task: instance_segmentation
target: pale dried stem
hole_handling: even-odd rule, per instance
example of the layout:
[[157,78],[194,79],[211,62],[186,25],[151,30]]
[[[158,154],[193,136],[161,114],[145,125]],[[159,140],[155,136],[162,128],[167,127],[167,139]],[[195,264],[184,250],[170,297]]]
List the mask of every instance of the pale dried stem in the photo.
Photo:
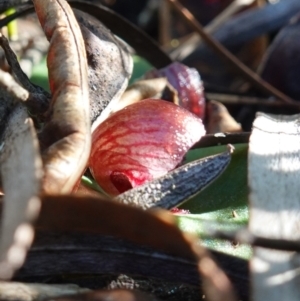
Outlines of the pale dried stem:
[[28,90],[24,89],[20,84],[16,82],[12,76],[8,73],[1,70],[0,71],[0,87],[10,94],[14,97],[21,102],[27,101],[29,97],[29,93]]

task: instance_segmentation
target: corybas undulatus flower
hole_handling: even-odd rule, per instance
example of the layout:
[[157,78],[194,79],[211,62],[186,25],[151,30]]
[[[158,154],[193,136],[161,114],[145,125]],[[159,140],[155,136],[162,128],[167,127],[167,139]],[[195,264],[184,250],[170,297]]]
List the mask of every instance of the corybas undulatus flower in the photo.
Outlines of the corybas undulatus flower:
[[146,99],[128,106],[122,110],[118,111],[105,120],[93,133],[92,140],[92,148],[89,165],[91,172],[98,183],[105,191],[111,195],[116,195],[165,174],[176,167],[182,160],[189,148],[198,141],[206,133],[203,125],[201,119],[183,108],[167,101],[150,99]]

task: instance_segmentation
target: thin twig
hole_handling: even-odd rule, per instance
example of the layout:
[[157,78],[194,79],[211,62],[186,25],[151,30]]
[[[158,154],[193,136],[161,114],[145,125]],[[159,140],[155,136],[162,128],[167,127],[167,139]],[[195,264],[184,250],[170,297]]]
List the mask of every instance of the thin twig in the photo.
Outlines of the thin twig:
[[[248,6],[252,4],[255,0],[235,0],[209,23],[209,24],[204,27],[205,32],[208,34],[212,34],[218,29],[236,13],[243,8]],[[197,33],[193,33],[192,35],[179,46],[170,53],[170,55],[173,59],[182,60],[192,53],[203,42],[201,38]]]
[[210,36],[205,32],[202,26],[188,10],[184,7],[176,0],[167,0],[175,9],[188,23],[202,38],[220,57],[228,63],[243,76],[250,82],[262,91],[267,94],[272,95],[283,101],[287,103],[295,103],[294,100],[278,90],[274,87],[265,81],[257,74],[250,69],[245,65],[230,52],[221,44]]
[[46,91],[42,88],[32,83],[31,82],[28,77],[21,68],[16,55],[11,48],[7,39],[0,33],[0,45],[3,49],[8,63],[10,66],[13,73],[15,77],[24,88],[29,91],[30,95],[29,101],[27,104],[31,109],[33,114],[41,114],[45,113],[49,106],[51,95]]
[[300,102],[292,103],[284,103],[278,99],[271,99],[256,97],[245,96],[229,94],[215,93],[205,93],[206,98],[209,100],[214,100],[220,102],[224,104],[241,105],[254,105],[272,107],[288,107],[298,109],[300,109]]
[[291,251],[300,252],[300,241],[296,241],[281,239],[274,239],[257,236],[251,233],[246,229],[242,229],[244,230],[239,230],[234,232],[216,231],[212,231],[208,234],[210,238],[221,239],[227,240],[234,241],[244,244],[248,244],[252,246],[268,248],[269,249],[273,249],[287,251]]
[[196,143],[193,147],[193,149],[207,147],[216,146],[220,145],[235,144],[248,143],[249,141],[250,133],[248,132],[245,132],[241,133],[225,133],[209,134],[202,137],[200,141]]
[[20,66],[16,55],[11,48],[8,41],[6,37],[1,34],[0,35],[0,45],[3,49],[5,53],[6,58],[12,70],[12,71],[17,79],[22,85],[22,86],[30,92],[34,92],[35,90],[32,84],[27,76],[22,70]]
[[164,1],[160,3],[159,10],[159,39],[160,45],[165,46],[169,45],[171,39],[170,32],[171,24],[170,11],[169,4],[166,2]]

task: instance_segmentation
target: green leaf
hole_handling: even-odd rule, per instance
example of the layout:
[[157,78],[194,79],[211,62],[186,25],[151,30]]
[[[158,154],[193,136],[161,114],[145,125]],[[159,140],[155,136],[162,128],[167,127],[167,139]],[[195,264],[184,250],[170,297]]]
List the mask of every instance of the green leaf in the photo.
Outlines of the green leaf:
[[[232,215],[232,211],[235,210],[239,215],[240,209],[244,210],[247,205],[248,190],[247,185],[247,156],[248,144],[240,144],[234,146],[235,148],[230,165],[219,178],[204,190],[189,201],[184,204],[181,208],[188,209],[193,213],[213,212],[216,217],[218,216],[217,212],[219,212],[221,218]],[[226,149],[226,146],[219,146],[215,147],[212,147],[200,149],[195,149],[188,152],[186,159],[187,162],[222,152]]]
[[[183,230],[195,233],[201,237],[204,245],[210,248],[244,258],[249,258],[251,255],[251,249],[249,246],[241,245],[236,246],[229,241],[212,239],[208,238],[211,229],[216,229],[224,231],[231,231],[236,230],[241,227],[246,227],[248,220],[248,210],[247,201],[248,197],[247,178],[247,158],[248,144],[235,145],[235,152],[233,153],[231,162],[229,166],[220,177],[209,186],[190,200],[182,205],[180,208],[189,210],[192,214],[190,215],[177,215],[179,227]],[[188,162],[204,157],[223,152],[226,146],[219,146],[200,149],[195,149],[188,152],[186,160]]]
[[134,65],[132,74],[131,78],[129,82],[129,85],[133,83],[133,82],[141,77],[148,71],[154,68],[153,67],[147,60],[146,60],[138,56],[134,55],[133,58]]
[[49,92],[50,91],[48,77],[48,70],[46,60],[46,56],[40,63],[34,66],[30,80],[35,84],[42,87],[43,88],[47,91]]

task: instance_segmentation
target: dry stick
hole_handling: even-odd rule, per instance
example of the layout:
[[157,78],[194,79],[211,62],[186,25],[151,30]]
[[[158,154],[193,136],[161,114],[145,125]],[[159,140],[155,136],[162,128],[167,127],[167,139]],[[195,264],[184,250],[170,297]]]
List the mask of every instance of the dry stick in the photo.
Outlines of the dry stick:
[[13,72],[20,83],[30,92],[35,92],[35,90],[36,90],[34,86],[30,81],[27,75],[21,69],[16,55],[11,48],[8,41],[6,37],[1,34],[0,35],[0,45],[3,49],[5,53],[6,58]]
[[202,137],[192,148],[193,149],[222,145],[233,144],[237,144],[248,143],[249,141],[250,133],[248,132],[243,132],[241,133],[225,133],[209,134]]
[[300,252],[300,241],[295,241],[283,239],[271,239],[255,235],[246,229],[242,229],[244,230],[239,230],[234,232],[216,231],[211,231],[208,236],[209,238],[218,239],[230,240],[231,241],[236,241],[243,244],[248,244],[254,246],[286,251],[291,251]]
[[[230,4],[218,15],[207,25],[204,28],[207,34],[212,34],[218,29],[236,13],[243,8],[248,6],[252,4],[255,0],[235,0]],[[179,46],[171,52],[170,56],[174,59],[181,60],[185,59],[189,55],[198,47],[202,44],[201,38],[197,33],[193,33],[192,35]]]
[[208,35],[204,30],[202,26],[194,17],[191,13],[176,0],[167,0],[175,9],[202,38],[221,58],[229,63],[236,70],[250,82],[265,93],[270,94],[287,103],[296,103],[294,100],[278,90],[274,87],[265,81],[257,74],[250,69],[246,66],[231,53],[221,44],[217,41]]
[[46,91],[42,88],[38,86],[31,83],[28,77],[21,68],[16,55],[11,48],[8,41],[4,35],[0,34],[0,45],[4,51],[6,59],[11,68],[11,70],[14,75],[19,82],[25,89],[29,91],[30,95],[27,103],[26,104],[34,114],[41,114],[45,113],[49,106],[51,95]]
[[216,93],[205,93],[206,98],[209,100],[214,100],[220,102],[224,104],[233,105],[254,105],[270,107],[286,107],[291,108],[300,109],[300,102],[290,103],[284,103],[278,99],[274,100],[267,99],[265,98],[246,96],[228,94]]
[[169,4],[166,2],[164,1],[160,3],[159,12],[159,29],[160,27],[159,34],[159,41],[161,45],[165,46],[169,45],[170,39],[171,41],[170,32],[171,24],[170,11]]

